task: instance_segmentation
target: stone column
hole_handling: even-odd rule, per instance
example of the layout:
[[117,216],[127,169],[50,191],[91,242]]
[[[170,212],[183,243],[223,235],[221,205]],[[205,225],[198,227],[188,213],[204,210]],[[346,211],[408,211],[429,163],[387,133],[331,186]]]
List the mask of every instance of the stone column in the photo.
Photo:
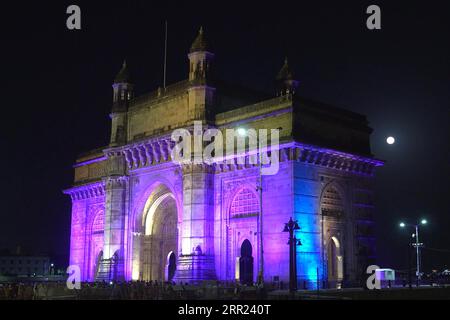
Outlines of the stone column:
[[143,267],[141,262],[141,258],[143,255],[141,251],[142,251],[142,244],[144,237],[142,233],[141,233],[135,232],[137,233],[133,233],[132,238],[133,248],[131,249],[132,251],[131,278],[134,281],[142,279],[143,271]]
[[216,279],[214,260],[214,239],[213,235],[214,229],[213,206],[214,184],[214,175],[212,167],[204,164],[190,164],[183,166],[183,216],[181,238],[181,254],[178,259],[175,281],[192,282]]
[[124,173],[124,166],[125,162],[122,155],[116,154],[109,157],[109,174],[105,179],[106,192],[105,197],[105,211],[104,234],[104,238],[103,259],[100,265],[99,275],[97,280],[125,280],[125,263],[124,265],[126,250],[126,217],[128,197],[127,198],[128,182],[128,178]]

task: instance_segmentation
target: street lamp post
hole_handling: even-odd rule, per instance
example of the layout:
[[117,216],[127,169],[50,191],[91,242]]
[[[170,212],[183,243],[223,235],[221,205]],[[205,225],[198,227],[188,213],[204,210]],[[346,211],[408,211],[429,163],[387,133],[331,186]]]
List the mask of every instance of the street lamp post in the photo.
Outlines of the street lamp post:
[[410,290],[412,287],[412,283],[411,266],[411,245],[408,241],[408,248],[407,246],[408,252],[408,284]]
[[[403,228],[407,226],[412,227],[414,228],[415,232],[413,236],[415,239],[415,243],[412,244],[413,247],[415,247],[416,253],[416,270],[417,284],[418,286],[420,279],[421,281],[421,269],[420,248],[423,247],[423,243],[419,243],[419,223],[415,224],[409,224],[402,222],[399,224],[401,228]],[[423,218],[420,222],[421,225],[426,225],[428,220],[424,219]]]
[[294,230],[299,230],[300,228],[296,220],[294,221],[291,216],[289,221],[285,225],[283,232],[289,232],[289,239],[288,243],[289,247],[289,290],[291,293],[297,291],[297,276],[296,255],[296,246],[301,245],[301,241],[297,239],[294,234]]
[[420,281],[421,276],[420,273],[420,259],[419,240],[419,229],[417,223],[415,226],[415,237],[416,259],[416,264],[417,268],[416,273],[418,281]]

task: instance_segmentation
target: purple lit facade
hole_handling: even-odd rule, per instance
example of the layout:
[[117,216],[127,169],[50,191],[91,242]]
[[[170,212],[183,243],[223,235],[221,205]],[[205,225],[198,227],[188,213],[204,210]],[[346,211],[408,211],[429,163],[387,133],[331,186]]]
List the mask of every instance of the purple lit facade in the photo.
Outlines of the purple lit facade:
[[300,287],[315,288],[316,284],[333,287],[360,281],[365,268],[375,260],[375,240],[373,236],[373,203],[372,182],[375,168],[383,164],[371,156],[369,143],[370,129],[364,116],[298,98],[287,61],[277,77],[278,85],[275,98],[250,97],[209,77],[213,57],[201,31],[193,43],[189,56],[190,72],[187,80],[135,99],[126,63],[114,81],[111,140],[108,146],[80,157],[75,166],[75,184],[65,192],[72,197],[72,217],[70,263],[81,267],[83,281],[110,280],[146,280],[196,282],[204,280],[218,280],[247,282],[256,281],[260,258],[260,246],[258,234],[258,217],[261,213],[258,191],[259,166],[250,163],[248,154],[239,154],[246,159],[245,164],[220,162],[213,164],[176,164],[170,159],[174,143],[170,136],[173,129],[182,127],[192,130],[193,121],[201,121],[205,128],[217,128],[222,131],[229,128],[281,128],[278,174],[262,176],[262,203],[264,259],[264,278],[266,282],[289,281],[289,250],[284,224],[291,218],[298,220],[301,229],[296,234],[303,244],[297,248],[297,275]]

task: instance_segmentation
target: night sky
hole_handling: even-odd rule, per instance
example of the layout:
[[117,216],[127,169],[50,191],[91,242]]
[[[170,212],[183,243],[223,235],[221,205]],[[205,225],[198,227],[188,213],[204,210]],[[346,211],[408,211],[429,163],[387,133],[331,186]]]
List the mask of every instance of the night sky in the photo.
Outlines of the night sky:
[[[2,152],[0,178],[0,248],[13,248],[19,245],[31,252],[59,255],[61,263],[68,263],[70,228],[70,198],[61,191],[70,186],[73,178],[73,165],[77,154],[108,144],[113,79],[126,57],[134,79],[137,95],[156,89],[163,81],[164,20],[168,19],[169,31],[168,58],[168,83],[186,79],[188,74],[187,52],[201,24],[216,54],[214,67],[222,79],[267,92],[274,92],[273,80],[287,55],[300,83],[298,94],[367,115],[374,132],[371,137],[372,151],[377,158],[385,160],[387,164],[378,171],[375,179],[378,262],[383,267],[405,268],[406,247],[410,233],[397,227],[401,219],[413,222],[425,216],[430,223],[422,229],[422,239],[429,248],[423,253],[426,269],[450,267],[449,152],[450,52],[449,1],[392,1],[388,2],[374,1],[296,1],[291,3],[275,2],[269,7],[256,2],[243,6],[242,2],[220,7],[211,2],[189,2],[185,5],[162,6],[152,1],[100,2],[32,1],[16,3],[2,3],[1,35],[1,104],[2,120],[0,140]],[[66,7],[71,4],[80,5],[82,12],[82,31],[69,31],[66,27]],[[366,7],[377,3],[382,9],[382,30],[371,31],[366,28]],[[396,138],[396,145],[387,145],[385,140],[390,134]],[[448,250],[440,252],[431,249]]]

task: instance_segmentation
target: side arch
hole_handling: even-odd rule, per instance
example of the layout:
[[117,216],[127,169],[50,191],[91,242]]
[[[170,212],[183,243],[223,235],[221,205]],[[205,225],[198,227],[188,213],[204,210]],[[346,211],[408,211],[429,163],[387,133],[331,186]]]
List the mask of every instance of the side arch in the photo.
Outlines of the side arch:
[[[231,193],[225,206],[226,212],[223,213],[226,220],[224,241],[225,243],[225,279],[241,281],[241,248],[246,238],[251,245],[253,263],[251,276],[257,275],[257,269],[259,258],[257,228],[258,226],[257,221],[260,209],[259,198],[254,185],[246,183],[238,186]],[[250,283],[250,280],[243,280],[247,283]]]
[[104,208],[100,207],[90,214],[89,228],[89,257],[88,276],[89,280],[94,281],[98,273],[98,269],[102,261],[98,259],[101,251],[101,259],[103,259],[104,233],[104,217],[105,215]]
[[345,260],[345,241],[348,227],[347,223],[350,217],[347,198],[345,191],[342,185],[335,180],[332,180],[323,187],[320,198],[321,235],[322,241],[322,261],[323,279],[326,279],[329,287],[339,288],[344,280]]
[[327,270],[328,274],[328,280],[333,283],[334,283],[338,286],[344,277],[343,270],[343,256],[341,243],[336,236],[332,236],[327,243],[327,256],[328,266]]

